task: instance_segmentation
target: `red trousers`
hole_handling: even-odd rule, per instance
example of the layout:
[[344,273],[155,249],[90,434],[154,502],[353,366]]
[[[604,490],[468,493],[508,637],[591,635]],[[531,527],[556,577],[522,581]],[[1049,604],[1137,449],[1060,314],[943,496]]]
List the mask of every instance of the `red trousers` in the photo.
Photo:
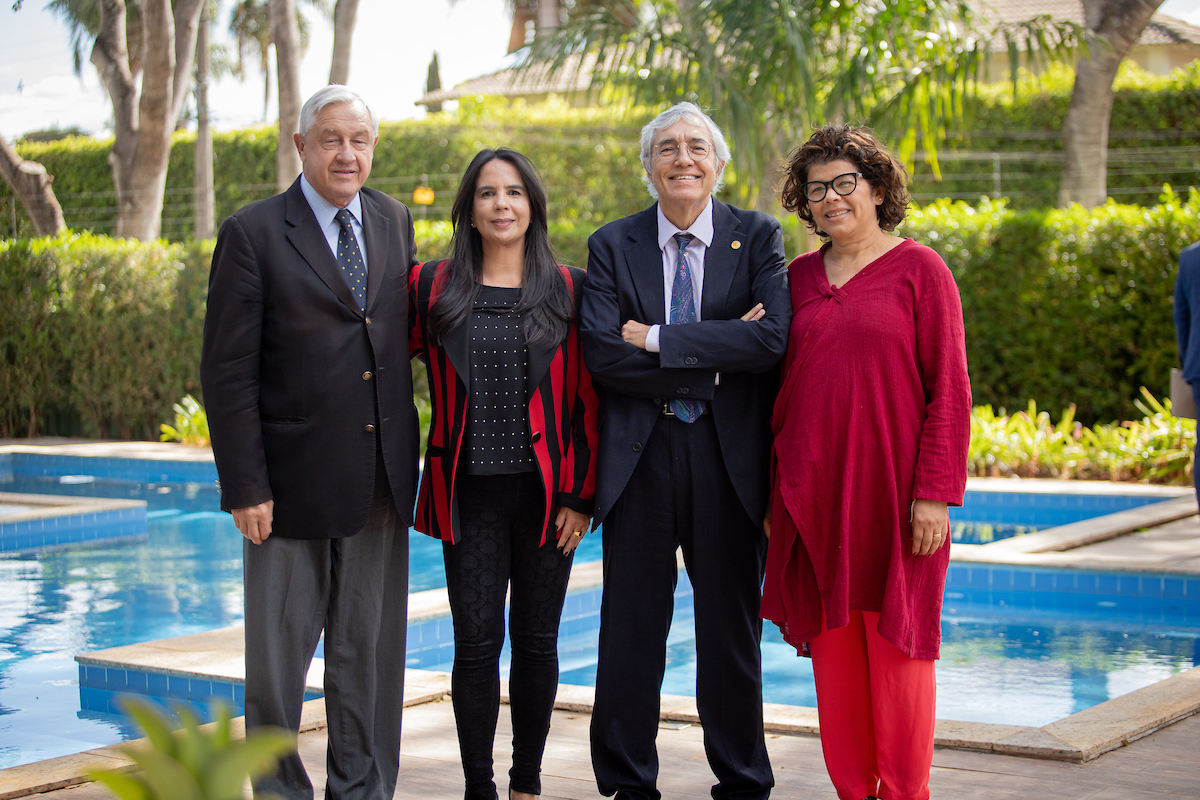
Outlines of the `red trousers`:
[[934,744],[936,686],[933,660],[912,659],[877,634],[878,612],[851,611],[847,627],[824,631],[809,643],[813,662],[822,747],[827,768],[840,800],[860,800],[871,795],[887,800],[929,800],[928,784]]

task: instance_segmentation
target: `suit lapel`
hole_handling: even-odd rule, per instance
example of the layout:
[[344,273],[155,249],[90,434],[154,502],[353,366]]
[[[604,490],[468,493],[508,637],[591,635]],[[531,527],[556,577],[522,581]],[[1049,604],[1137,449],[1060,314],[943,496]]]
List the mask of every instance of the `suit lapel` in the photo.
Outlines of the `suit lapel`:
[[375,200],[369,197],[365,191],[360,191],[360,199],[363,216],[363,224],[367,258],[368,282],[366,306],[368,313],[373,311],[390,262],[389,251],[390,234],[388,218],[380,210]]
[[[556,343],[548,346],[529,345],[528,349],[526,374],[527,378],[526,397],[531,398],[551,365],[562,343]],[[577,290],[573,283],[569,270],[563,267],[558,267],[559,276],[566,282],[568,292],[572,299],[573,307],[577,309],[575,294]]]
[[358,314],[362,313],[356,300],[334,256],[315,216],[305,197],[298,178],[287,191],[285,200],[287,221],[291,227],[286,236],[299,253],[327,286],[344,304]]
[[471,387],[470,364],[470,331],[472,324],[473,312],[469,312],[466,318],[457,326],[442,336],[440,347],[450,362],[455,372],[459,377],[464,387],[469,391]]
[[658,243],[657,203],[638,216],[629,230],[630,245],[626,251],[626,257],[632,280],[646,318],[637,320],[649,325],[666,323],[662,251]]
[[[741,258],[746,236],[737,230],[738,220],[726,205],[713,199],[713,223],[714,233],[712,245],[708,248],[705,256],[703,294],[701,305],[700,319],[725,319],[736,310],[724,308],[732,281]],[[742,309],[738,314],[745,313],[748,309]]]

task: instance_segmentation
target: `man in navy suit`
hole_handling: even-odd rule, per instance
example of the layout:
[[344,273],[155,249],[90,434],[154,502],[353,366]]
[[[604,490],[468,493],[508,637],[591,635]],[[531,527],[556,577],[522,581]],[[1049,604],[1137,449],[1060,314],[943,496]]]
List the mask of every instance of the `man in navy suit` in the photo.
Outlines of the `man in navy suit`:
[[[201,376],[223,504],[244,537],[246,672],[246,725],[298,729],[309,664],[323,631],[325,701],[328,723],[326,800],[391,800],[397,780],[405,661],[408,543],[416,482],[417,427],[408,354],[408,270],[415,263],[413,224],[408,209],[382,192],[364,188],[378,136],[378,120],[358,95],[343,86],[326,86],[305,103],[295,139],[304,172],[286,192],[240,209],[222,225],[213,258],[201,366]],[[278,775],[259,781],[254,790],[294,800],[312,800],[315,791],[298,756],[284,758]]]
[[[1179,268],[1175,285],[1173,313],[1184,379],[1191,385],[1197,408],[1200,409],[1200,241],[1180,251]],[[1200,502],[1200,480],[1195,480],[1197,496]],[[1195,452],[1200,457],[1200,443]]]
[[681,548],[695,598],[697,701],[709,762],[718,781],[712,797],[766,798],[774,784],[763,734],[759,606],[766,545],[762,524],[769,494],[770,415],[777,386],[776,367],[785,349],[791,313],[780,224],[765,214],[733,208],[713,198],[730,153],[721,131],[695,104],[683,102],[662,113],[642,130],[641,155],[649,191],[659,202],[644,211],[606,225],[592,236],[580,318],[585,361],[602,395],[595,522],[603,523],[604,581],[596,694],[591,730],[593,765],[601,794],[657,800],[659,698],[677,578],[676,549]]

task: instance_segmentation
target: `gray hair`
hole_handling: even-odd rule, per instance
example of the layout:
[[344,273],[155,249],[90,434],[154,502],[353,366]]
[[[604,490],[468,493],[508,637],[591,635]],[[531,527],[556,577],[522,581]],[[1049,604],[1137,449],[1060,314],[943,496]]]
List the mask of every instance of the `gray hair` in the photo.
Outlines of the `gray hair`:
[[690,102],[681,102],[662,112],[642,128],[641,135],[641,160],[644,170],[643,179],[650,195],[657,200],[659,195],[650,177],[655,134],[684,120],[693,124],[706,127],[711,137],[715,156],[720,168],[712,193],[715,194],[721,190],[724,184],[724,170],[722,165],[727,165],[731,156],[730,150],[722,132],[713,120],[701,110],[697,104]]
[[305,136],[312,126],[320,112],[328,106],[341,103],[348,103],[354,106],[368,117],[372,126],[373,135],[377,137],[379,130],[379,120],[377,116],[357,93],[342,84],[330,84],[315,92],[304,104],[301,110],[298,127],[298,132],[301,136]]

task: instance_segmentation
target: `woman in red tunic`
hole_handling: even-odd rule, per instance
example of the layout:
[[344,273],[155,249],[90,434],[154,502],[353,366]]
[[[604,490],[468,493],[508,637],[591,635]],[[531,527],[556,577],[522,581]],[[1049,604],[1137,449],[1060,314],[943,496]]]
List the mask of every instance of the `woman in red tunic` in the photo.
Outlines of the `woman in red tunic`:
[[941,602],[949,554],[948,505],[961,505],[965,488],[971,402],[960,297],[950,270],[932,249],[890,233],[903,218],[909,198],[905,169],[868,130],[839,124],[819,130],[790,156],[781,203],[828,242],[788,265],[793,311],[782,385],[774,411],[774,482],[762,616],[777,623],[785,639],[813,659],[822,744],[828,770],[840,799],[926,800],[933,748],[935,713],[934,659],[939,655]]

